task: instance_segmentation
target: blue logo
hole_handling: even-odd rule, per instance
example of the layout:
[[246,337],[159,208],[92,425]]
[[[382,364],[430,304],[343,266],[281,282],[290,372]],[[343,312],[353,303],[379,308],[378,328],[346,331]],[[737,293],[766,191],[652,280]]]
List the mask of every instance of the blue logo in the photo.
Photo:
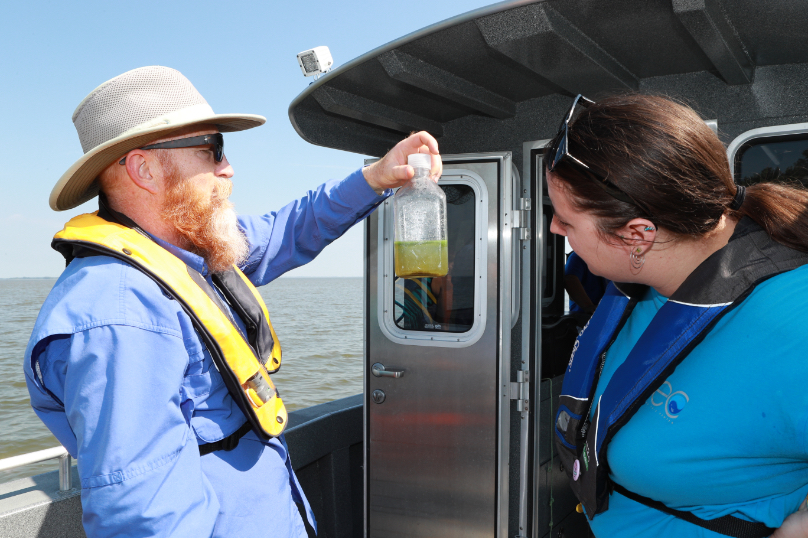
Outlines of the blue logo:
[[667,401],[667,410],[669,415],[678,415],[683,409],[687,403],[687,399],[684,393],[677,393],[670,396]]
[[674,392],[670,381],[665,381],[661,387],[651,396],[650,401],[653,406],[658,407],[664,405],[666,415],[671,419],[675,419],[682,412],[689,400],[688,395],[682,391],[678,391]]

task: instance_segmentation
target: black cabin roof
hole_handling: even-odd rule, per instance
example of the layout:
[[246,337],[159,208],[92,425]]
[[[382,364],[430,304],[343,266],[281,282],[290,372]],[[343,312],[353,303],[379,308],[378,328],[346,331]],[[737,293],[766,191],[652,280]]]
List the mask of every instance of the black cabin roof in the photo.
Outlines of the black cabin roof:
[[331,71],[307,87],[290,105],[289,118],[299,135],[313,144],[379,157],[412,130],[426,130],[437,136],[443,153],[513,150],[519,152],[523,141],[551,138],[573,95],[580,93],[594,99],[620,90],[661,93],[685,100],[707,119],[717,119],[722,138],[727,142],[742,132],[757,127],[808,121],[808,6],[805,0],[520,0],[499,3],[443,21],[384,45]]

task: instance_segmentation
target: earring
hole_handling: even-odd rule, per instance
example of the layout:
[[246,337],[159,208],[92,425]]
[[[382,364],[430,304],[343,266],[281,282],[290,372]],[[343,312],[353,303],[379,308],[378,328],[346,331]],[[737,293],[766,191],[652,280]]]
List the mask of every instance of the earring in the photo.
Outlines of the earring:
[[654,228],[650,226],[647,226],[645,229],[645,231],[654,231]]
[[645,256],[642,252],[642,250],[639,246],[638,248],[632,250],[630,254],[630,262],[631,268],[637,271],[641,270],[644,265],[645,261]]

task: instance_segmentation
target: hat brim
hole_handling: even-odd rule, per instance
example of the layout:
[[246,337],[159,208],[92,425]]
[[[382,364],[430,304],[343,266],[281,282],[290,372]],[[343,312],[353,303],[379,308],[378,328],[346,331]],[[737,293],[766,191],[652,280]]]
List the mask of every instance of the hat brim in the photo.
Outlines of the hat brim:
[[203,117],[197,117],[180,122],[160,125],[134,133],[126,133],[94,148],[86,153],[63,174],[54,187],[50,195],[49,204],[54,211],[62,211],[72,209],[93,198],[98,194],[98,184],[95,180],[101,172],[117,159],[132,150],[143,146],[154,140],[170,136],[172,132],[195,124],[211,124],[217,127],[220,132],[234,132],[250,129],[264,124],[266,119],[260,115],[238,114],[214,114]]

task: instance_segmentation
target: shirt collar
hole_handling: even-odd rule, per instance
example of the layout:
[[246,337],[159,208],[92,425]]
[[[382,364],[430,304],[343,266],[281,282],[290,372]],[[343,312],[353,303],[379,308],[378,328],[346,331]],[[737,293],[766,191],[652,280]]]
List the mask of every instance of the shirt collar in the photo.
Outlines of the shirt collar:
[[110,207],[104,192],[99,192],[99,208],[98,215],[106,220],[119,223],[144,233],[159,245],[174,255],[190,267],[200,273],[203,277],[207,277],[209,273],[207,265],[203,258],[200,256],[180,248],[153,235],[144,230],[134,221],[127,216],[114,210]]
[[204,259],[198,255],[178,247],[146,232],[153,241],[174,255],[190,267],[200,273],[203,277],[207,277],[209,273],[208,267]]

